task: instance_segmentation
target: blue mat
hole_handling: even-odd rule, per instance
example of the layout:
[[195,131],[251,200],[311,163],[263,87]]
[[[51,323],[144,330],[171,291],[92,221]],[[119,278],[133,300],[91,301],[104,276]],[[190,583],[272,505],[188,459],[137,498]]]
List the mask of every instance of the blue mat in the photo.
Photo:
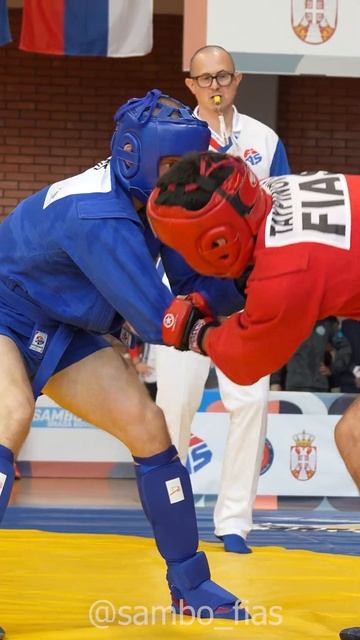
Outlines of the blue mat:
[[[250,534],[248,540],[250,546],[279,546],[290,549],[301,549],[338,554],[360,555],[360,513],[332,512],[317,512],[285,510],[281,511],[255,511],[254,522],[255,528]],[[152,537],[152,531],[142,511],[138,509],[99,509],[14,507],[8,507],[2,526],[6,529],[35,529],[56,532],[87,533],[103,533]],[[197,511],[200,539],[210,542],[218,542],[213,533],[212,509],[200,507]]]

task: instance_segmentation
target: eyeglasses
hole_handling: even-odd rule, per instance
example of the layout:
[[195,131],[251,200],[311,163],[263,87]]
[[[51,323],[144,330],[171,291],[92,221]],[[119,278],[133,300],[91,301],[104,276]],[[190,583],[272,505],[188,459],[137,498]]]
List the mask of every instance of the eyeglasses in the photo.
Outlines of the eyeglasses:
[[230,85],[233,79],[235,74],[224,70],[220,70],[217,74],[213,75],[209,74],[202,74],[198,76],[191,76],[191,79],[195,80],[200,88],[209,88],[212,84],[213,80],[216,80],[216,83],[220,86],[225,87]]

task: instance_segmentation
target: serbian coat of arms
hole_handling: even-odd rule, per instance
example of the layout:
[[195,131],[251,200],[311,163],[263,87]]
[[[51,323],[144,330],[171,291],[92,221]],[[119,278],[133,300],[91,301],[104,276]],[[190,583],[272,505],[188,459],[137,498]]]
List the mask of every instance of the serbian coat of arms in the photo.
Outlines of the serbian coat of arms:
[[293,476],[300,481],[306,481],[311,479],[315,475],[317,464],[317,447],[313,445],[314,438],[316,437],[304,431],[293,436],[295,444],[291,446],[290,457],[290,469]]
[[335,31],[337,26],[338,10],[338,0],[291,0],[291,16],[292,28],[297,37],[308,44],[322,44],[326,42],[331,38]]

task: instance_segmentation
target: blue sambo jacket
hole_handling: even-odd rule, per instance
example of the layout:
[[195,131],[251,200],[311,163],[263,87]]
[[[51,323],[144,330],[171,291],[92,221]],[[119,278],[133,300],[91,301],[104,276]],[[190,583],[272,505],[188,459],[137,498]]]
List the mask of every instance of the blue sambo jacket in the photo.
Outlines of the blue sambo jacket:
[[227,315],[240,308],[243,302],[232,281],[203,277],[193,271],[176,252],[161,244],[153,235],[146,221],[142,221],[127,194],[115,180],[109,161],[105,161],[81,174],[53,184],[21,202],[0,227],[0,280],[17,283],[37,306],[53,320],[98,333],[114,332],[125,318],[145,342],[162,343],[161,326],[164,313],[172,298],[172,294],[162,283],[153,262],[160,254],[174,295],[198,291],[205,295],[215,313]]

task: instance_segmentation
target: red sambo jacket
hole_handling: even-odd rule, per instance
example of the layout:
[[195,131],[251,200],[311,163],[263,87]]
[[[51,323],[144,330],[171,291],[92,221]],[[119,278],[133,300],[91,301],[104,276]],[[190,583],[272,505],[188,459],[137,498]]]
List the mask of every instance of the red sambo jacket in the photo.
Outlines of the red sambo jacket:
[[220,327],[208,332],[205,342],[206,350],[215,363],[234,382],[245,385],[253,383],[261,377],[276,370],[286,363],[302,342],[310,335],[317,320],[333,315],[360,319],[360,177],[321,172],[317,173],[268,178],[262,183],[273,195],[273,207],[259,226],[254,255],[254,269],[248,282],[247,299],[244,310],[231,316]]

